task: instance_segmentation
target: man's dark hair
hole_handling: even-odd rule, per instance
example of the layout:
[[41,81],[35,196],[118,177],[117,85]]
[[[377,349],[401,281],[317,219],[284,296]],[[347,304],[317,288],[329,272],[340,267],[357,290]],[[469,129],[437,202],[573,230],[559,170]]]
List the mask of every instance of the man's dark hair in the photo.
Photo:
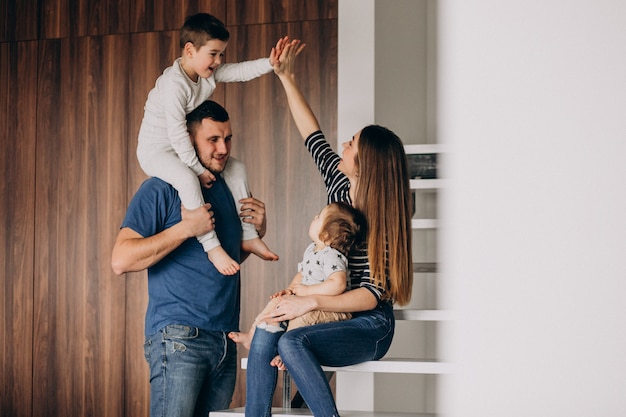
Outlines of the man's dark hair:
[[210,40],[215,39],[228,42],[229,38],[229,32],[221,21],[215,17],[207,13],[198,13],[187,18],[180,30],[180,47],[182,50],[187,42],[191,42],[197,50]]
[[202,120],[208,118],[217,122],[225,122],[229,120],[229,116],[226,110],[219,104],[211,100],[206,100],[186,116],[188,131],[192,132],[196,125],[200,124]]

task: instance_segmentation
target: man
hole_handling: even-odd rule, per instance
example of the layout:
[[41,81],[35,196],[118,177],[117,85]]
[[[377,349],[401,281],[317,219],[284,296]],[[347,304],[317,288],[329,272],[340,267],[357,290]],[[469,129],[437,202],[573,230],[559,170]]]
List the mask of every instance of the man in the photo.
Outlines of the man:
[[242,233],[240,215],[247,222],[253,224],[261,237],[265,234],[265,209],[263,203],[253,198],[242,199],[241,214],[237,212],[235,202],[220,173],[224,170],[230,154],[232,133],[228,114],[223,107],[212,101],[206,101],[187,116],[187,124],[199,161],[217,177],[210,189],[202,188],[206,204],[195,210],[185,210],[173,186],[157,178],[150,178],[143,183],[131,201],[113,250],[112,267],[116,275],[148,268],[148,287],[149,299],[145,322],[145,355],[150,367],[151,398],[150,407],[152,416],[207,416],[209,411],[228,408],[234,391],[237,364],[235,343],[226,336],[231,331],[238,331],[240,304],[240,272],[233,275],[222,275],[210,262],[196,236],[215,230],[223,247],[232,258],[239,262],[248,255],[240,253]]

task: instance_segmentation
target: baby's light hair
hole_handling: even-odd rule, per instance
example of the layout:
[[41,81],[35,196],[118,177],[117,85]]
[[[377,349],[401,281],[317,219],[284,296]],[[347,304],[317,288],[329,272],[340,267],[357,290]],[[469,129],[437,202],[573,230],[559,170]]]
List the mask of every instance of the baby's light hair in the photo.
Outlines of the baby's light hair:
[[365,240],[367,224],[365,218],[361,212],[345,202],[335,202],[329,204],[326,208],[326,215],[322,224],[319,238],[329,246],[337,250],[347,257],[351,247]]

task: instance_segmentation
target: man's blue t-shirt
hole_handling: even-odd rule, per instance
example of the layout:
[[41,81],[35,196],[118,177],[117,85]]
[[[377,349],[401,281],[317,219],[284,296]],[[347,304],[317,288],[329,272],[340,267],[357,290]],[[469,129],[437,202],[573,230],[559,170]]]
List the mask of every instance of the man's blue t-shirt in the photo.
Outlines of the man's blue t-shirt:
[[[152,335],[165,326],[173,324],[187,325],[209,331],[238,331],[240,307],[240,272],[230,276],[222,275],[211,263],[198,240],[194,237],[187,240],[156,264],[148,269],[148,285],[149,299],[145,322],[145,336]],[[131,201],[122,227],[128,227],[144,237],[152,236],[180,222],[181,218],[181,202],[177,192],[171,185],[157,178],[150,178],[143,183]],[[216,231],[223,248],[233,260],[240,262],[240,247],[242,235],[241,222],[231,193],[223,179],[217,175],[218,179],[211,188],[202,190],[206,202],[211,203],[211,209],[214,213]]]

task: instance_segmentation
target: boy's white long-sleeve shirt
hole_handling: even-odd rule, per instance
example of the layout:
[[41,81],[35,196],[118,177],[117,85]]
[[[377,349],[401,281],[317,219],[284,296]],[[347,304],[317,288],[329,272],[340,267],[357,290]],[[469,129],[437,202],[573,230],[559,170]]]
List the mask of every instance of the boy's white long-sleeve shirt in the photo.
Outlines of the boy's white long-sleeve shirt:
[[215,90],[217,82],[240,82],[247,81],[268,73],[273,70],[268,58],[229,64],[222,64],[210,78],[201,78],[196,82],[192,81],[186,74],[180,64],[181,58],[177,58],[172,66],[165,69],[163,73],[157,80],[154,87],[148,95],[144,109],[144,116],[139,136],[138,151],[138,157],[150,157],[146,154],[173,149],[181,160],[197,175],[202,174],[205,169],[199,161],[190,140],[186,125],[186,115],[211,96]]

